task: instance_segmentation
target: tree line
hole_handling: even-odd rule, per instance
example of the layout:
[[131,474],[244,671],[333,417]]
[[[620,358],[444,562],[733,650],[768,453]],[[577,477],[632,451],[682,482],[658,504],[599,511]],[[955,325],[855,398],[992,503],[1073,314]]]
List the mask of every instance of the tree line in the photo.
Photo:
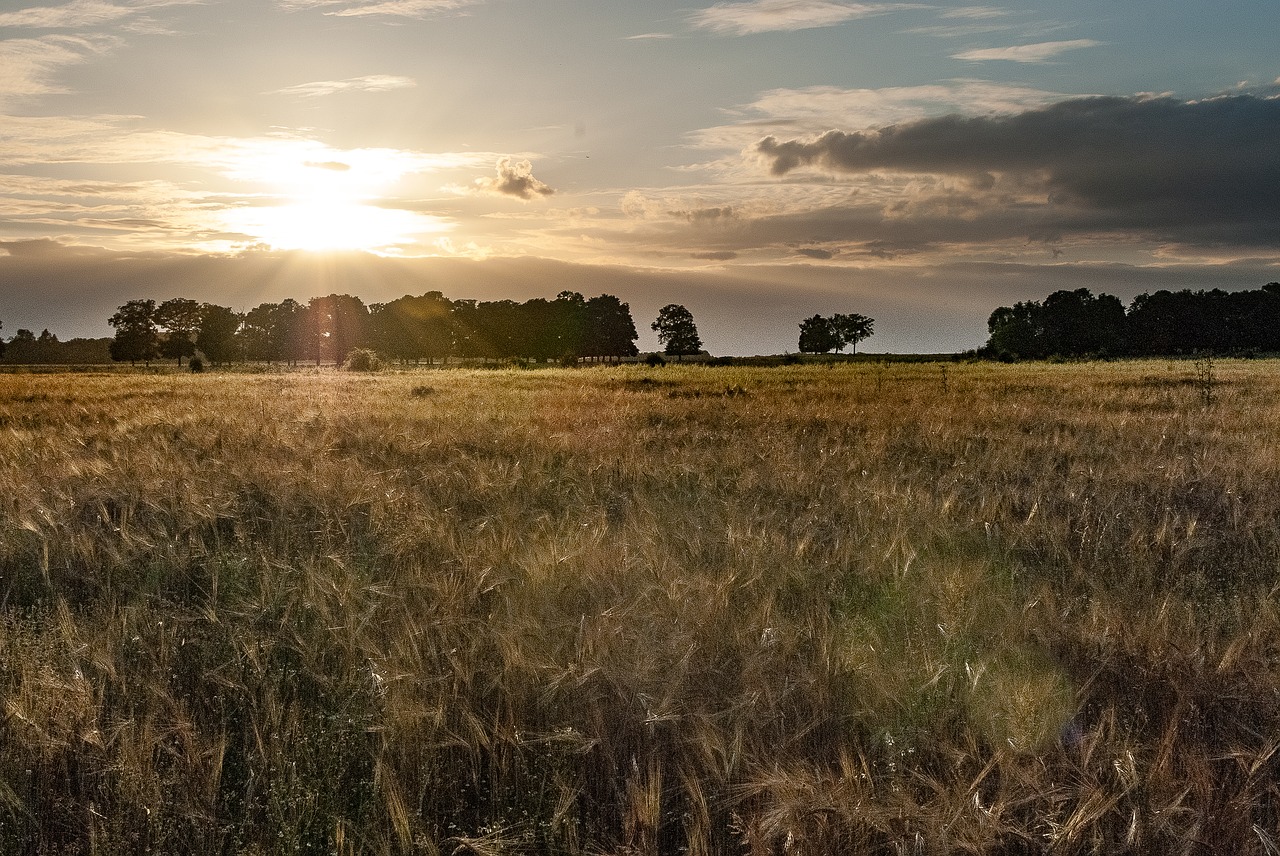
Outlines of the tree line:
[[1042,301],[1027,301],[997,308],[988,319],[989,338],[978,355],[998,359],[1040,359],[1056,356],[1167,356],[1198,353],[1249,354],[1280,352],[1280,283],[1273,282],[1255,290],[1228,292],[1220,290],[1161,290],[1136,296],[1127,309],[1117,297],[1105,293],[1095,295],[1085,288],[1055,291]]
[[513,301],[450,300],[436,290],[417,296],[407,295],[391,302],[368,305],[350,294],[332,294],[302,303],[291,299],[262,304],[242,314],[225,307],[176,297],[158,304],[151,299],[129,300],[108,320],[116,333],[110,344],[111,357],[117,361],[146,362],[162,358],[181,360],[199,356],[215,365],[242,360],[289,363],[340,363],[356,349],[371,349],[394,361],[419,363],[461,358],[551,360],[571,358],[605,360],[636,356],[638,335],[628,304],[607,293],[589,299],[576,292],[563,291],[553,300],[537,298],[520,303]]

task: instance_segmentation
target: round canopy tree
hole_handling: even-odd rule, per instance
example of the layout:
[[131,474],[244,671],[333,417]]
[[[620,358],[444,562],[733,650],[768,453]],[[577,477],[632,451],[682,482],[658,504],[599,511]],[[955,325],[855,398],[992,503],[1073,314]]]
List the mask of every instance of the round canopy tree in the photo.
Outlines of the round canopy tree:
[[661,309],[657,318],[650,327],[657,332],[659,342],[663,345],[665,354],[679,357],[701,353],[702,345],[693,316],[687,308],[678,304],[669,304]]

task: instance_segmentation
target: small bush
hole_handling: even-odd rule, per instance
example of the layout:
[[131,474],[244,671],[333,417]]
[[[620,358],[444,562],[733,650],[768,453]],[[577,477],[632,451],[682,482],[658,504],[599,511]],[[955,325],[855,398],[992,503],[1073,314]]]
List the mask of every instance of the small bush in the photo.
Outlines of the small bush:
[[344,370],[358,372],[375,372],[382,371],[386,366],[385,362],[375,350],[363,348],[352,349],[348,355],[343,366]]
[[189,361],[189,368],[192,373],[202,373],[205,369],[205,363],[199,356],[192,356]]
[[656,353],[652,353],[647,356],[644,361],[645,365],[652,367],[658,367],[665,366],[667,362],[663,356]]

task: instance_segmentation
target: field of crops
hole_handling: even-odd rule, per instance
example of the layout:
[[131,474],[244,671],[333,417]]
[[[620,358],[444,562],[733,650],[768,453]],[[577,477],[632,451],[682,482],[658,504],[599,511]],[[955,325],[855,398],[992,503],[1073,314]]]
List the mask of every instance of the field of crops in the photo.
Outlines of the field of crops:
[[1274,361],[1014,365],[849,363],[758,368],[697,366],[232,374],[0,374],[0,852],[8,854],[613,854],[1280,853],[1280,370]]

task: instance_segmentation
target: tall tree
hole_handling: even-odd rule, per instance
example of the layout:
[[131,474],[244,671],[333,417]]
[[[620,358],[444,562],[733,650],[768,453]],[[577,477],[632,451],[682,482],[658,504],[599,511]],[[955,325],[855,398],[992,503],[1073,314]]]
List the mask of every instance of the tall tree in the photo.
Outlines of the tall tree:
[[[0,358],[3,358],[6,349],[6,345],[2,337],[0,337]],[[0,323],[0,330],[4,326]]]
[[108,321],[117,330],[109,349],[112,359],[118,361],[143,362],[147,364],[159,355],[159,336],[154,318],[156,307],[155,300],[128,300]]
[[831,325],[838,337],[838,342],[836,348],[838,352],[843,351],[844,347],[849,346],[856,352],[856,347],[858,343],[872,335],[874,322],[872,318],[859,314],[834,314],[831,319]]
[[311,325],[311,336],[317,364],[325,357],[340,364],[352,350],[368,345],[368,309],[360,298],[345,294],[331,294],[324,297],[315,297],[310,300],[308,317]]
[[664,347],[664,353],[679,357],[701,353],[702,345],[692,313],[684,305],[668,304],[661,309],[657,318],[650,326],[657,333],[659,341]]
[[582,345],[582,355],[591,357],[614,358],[635,356],[638,352],[636,345],[638,335],[629,305],[613,295],[602,294],[586,301],[585,312],[586,317]]
[[1013,306],[999,307],[990,314],[987,322],[989,337],[985,350],[993,356],[1004,359],[1017,358],[1036,358],[1042,356],[1039,329],[1039,303],[1029,302],[1016,302]]
[[237,356],[238,343],[236,335],[240,328],[241,316],[229,308],[210,304],[201,305],[200,324],[195,343],[197,348],[216,365],[229,362]]
[[163,302],[156,308],[154,316],[155,323],[165,334],[160,343],[161,356],[175,358],[180,366],[184,357],[190,357],[195,351],[195,338],[200,329],[202,318],[202,308],[199,302],[185,298],[173,298]]
[[1121,348],[1124,337],[1125,313],[1123,305],[1118,298],[1107,294],[1093,295],[1086,287],[1073,290],[1059,290],[1049,295],[1040,306],[1040,334],[1044,339],[1042,349],[1046,355],[1078,356],[1088,354],[1113,354]]
[[840,346],[840,338],[839,334],[833,325],[830,319],[816,314],[800,323],[798,347],[801,353],[826,354]]
[[555,357],[582,357],[587,331],[587,302],[581,293],[563,289],[551,304],[552,310],[550,319],[552,327],[551,341],[554,343]]

